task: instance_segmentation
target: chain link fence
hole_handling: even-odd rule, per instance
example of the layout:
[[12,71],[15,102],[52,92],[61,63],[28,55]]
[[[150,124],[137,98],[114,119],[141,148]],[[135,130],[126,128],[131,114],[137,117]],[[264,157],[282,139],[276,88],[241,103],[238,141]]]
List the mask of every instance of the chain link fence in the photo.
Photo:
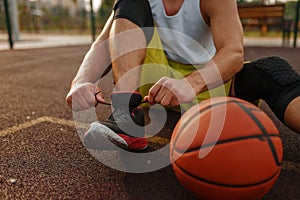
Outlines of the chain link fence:
[[[94,4],[94,26],[92,26],[90,0],[7,0],[10,5],[11,23],[18,21],[17,25],[13,24],[12,26],[14,37],[19,33],[20,35],[25,34],[64,34],[68,35],[75,34],[91,34],[91,29],[96,35],[100,33],[110,13],[115,0],[93,0]],[[295,25],[296,6],[297,2],[293,1],[287,1],[285,8],[285,18],[289,18],[289,27],[293,28]],[[7,25],[5,15],[4,2],[5,0],[0,0],[0,36],[0,40],[5,40],[3,39],[7,34]],[[257,5],[262,4],[263,0],[258,0],[250,2],[243,0],[237,0],[239,6],[245,4],[250,4]],[[245,36],[256,36],[260,32],[256,30],[250,30],[245,29]],[[280,32],[270,29],[267,36],[281,37]],[[16,3],[15,9],[17,13],[12,14],[12,2]],[[295,35],[295,31],[291,30],[287,33],[292,36]],[[17,40],[18,36],[13,38]]]
[[[15,0],[17,5],[17,13],[14,17],[11,13],[11,18],[17,17],[18,21],[18,27],[21,33],[58,33],[77,34],[90,33],[91,25],[90,14],[90,7],[89,0]],[[95,21],[95,25],[97,32],[100,32],[111,10],[114,0],[96,0],[94,11]],[[0,0],[0,33],[6,33],[6,25],[4,7],[4,0]],[[10,12],[12,9],[11,0],[9,0],[10,8]],[[100,6],[100,2],[102,2],[101,9]]]

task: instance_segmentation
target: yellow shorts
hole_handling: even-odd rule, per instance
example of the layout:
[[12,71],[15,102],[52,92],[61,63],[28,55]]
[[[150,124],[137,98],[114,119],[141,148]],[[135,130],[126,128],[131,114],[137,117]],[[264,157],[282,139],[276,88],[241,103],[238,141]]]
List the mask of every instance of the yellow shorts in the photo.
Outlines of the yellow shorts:
[[[146,57],[142,66],[141,67],[140,84],[139,91],[143,97],[147,95],[149,90],[153,84],[157,82],[160,78],[165,77],[176,78],[178,79],[183,78],[191,73],[196,70],[202,67],[201,65],[197,66],[178,63],[168,59],[163,49],[162,44],[157,31],[154,30],[153,36],[150,42],[147,47]],[[205,91],[197,95],[197,98],[193,102],[189,103],[184,103],[180,105],[180,108],[175,108],[176,111],[182,110],[186,110],[195,104],[209,98],[220,96],[228,96],[230,88],[231,82],[232,81],[228,81],[228,82],[222,85],[210,90]],[[144,107],[148,107],[150,105],[143,105]],[[174,108],[171,109],[174,110]]]

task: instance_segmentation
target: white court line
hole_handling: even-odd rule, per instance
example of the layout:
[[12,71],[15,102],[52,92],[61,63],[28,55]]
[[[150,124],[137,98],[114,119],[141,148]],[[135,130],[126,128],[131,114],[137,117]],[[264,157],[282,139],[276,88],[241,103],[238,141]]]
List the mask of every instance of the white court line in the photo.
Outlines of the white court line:
[[49,59],[51,58],[48,57],[47,58],[41,59],[41,58],[33,60],[24,61],[16,63],[9,64],[5,66],[2,66],[0,69],[0,71],[9,70],[14,69],[19,67],[30,66],[34,64],[46,62],[50,61],[50,60],[54,58]]
[[12,134],[21,130],[35,125],[45,121],[45,118],[43,117],[27,122],[23,123],[24,124],[17,125],[7,129],[1,131],[0,133],[0,137],[6,136],[7,135]]
[[[12,134],[19,131],[23,129],[25,129],[43,122],[49,122],[58,124],[65,125],[72,127],[75,127],[74,121],[53,117],[44,116],[28,122],[22,123],[24,124],[17,125],[7,129],[0,131],[0,137],[6,136],[7,135]],[[80,122],[77,126],[80,128],[84,128],[87,127],[87,124],[80,124]]]
[[[4,65],[6,66],[1,66],[0,71],[10,70],[15,69],[20,67],[24,67],[31,66],[35,64],[40,64],[40,66],[42,66],[41,63],[45,63],[50,61],[53,60],[53,57],[47,57],[45,58],[40,58],[31,60],[23,61],[15,63]],[[54,58],[58,60],[61,59],[61,60],[66,59],[72,57],[70,53],[70,55],[66,55],[62,54],[64,55],[59,55]]]
[[[43,122],[49,122],[58,124],[65,125],[72,127],[75,127],[75,125],[74,121],[70,120],[63,119],[54,117],[44,116],[28,122],[26,122],[22,124],[14,126],[5,130],[0,131],[0,137],[6,136],[7,135],[12,134],[19,131],[23,129],[25,129]],[[165,138],[157,137],[151,137],[149,141],[156,143],[165,145],[169,143],[169,139]],[[89,125],[85,123],[76,123],[76,127],[79,128],[85,128]]]
[[[2,137],[11,134],[38,124],[44,122],[49,122],[57,124],[64,125],[72,127],[75,127],[75,126],[74,121],[65,119],[58,118],[54,117],[44,116],[19,125],[14,126],[10,128],[0,131],[0,137]],[[287,161],[283,161],[282,164],[282,168],[286,170],[294,171],[300,173],[300,163],[296,163]],[[155,136],[150,138],[149,137],[149,141],[153,142],[153,143],[164,144],[164,145],[169,143],[168,139]],[[76,127],[81,128],[86,128],[88,124],[83,123],[79,123],[75,125],[77,126]]]

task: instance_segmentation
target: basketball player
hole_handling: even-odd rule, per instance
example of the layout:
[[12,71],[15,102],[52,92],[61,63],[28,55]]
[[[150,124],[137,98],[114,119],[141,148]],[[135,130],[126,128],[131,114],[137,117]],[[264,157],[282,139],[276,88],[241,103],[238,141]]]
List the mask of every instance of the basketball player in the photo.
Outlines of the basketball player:
[[[293,130],[300,132],[300,77],[285,60],[278,57],[269,57],[252,62],[244,63],[243,56],[243,33],[237,10],[236,0],[175,0],[117,0],[115,4],[111,15],[101,33],[87,54],[73,82],[66,99],[69,106],[76,111],[82,110],[95,105],[95,101],[105,103],[101,90],[94,83],[112,69],[116,86],[111,96],[114,112],[107,121],[92,123],[85,134],[84,143],[88,148],[101,149],[101,137],[108,137],[112,142],[125,149],[135,151],[144,149],[149,145],[144,135],[144,130],[140,127],[144,125],[143,111],[137,109],[143,99],[152,104],[156,103],[176,109],[180,105],[191,102],[196,99],[198,101],[216,96],[225,95],[234,96],[251,102],[260,99],[265,100],[272,110],[281,121]],[[154,83],[149,86],[149,82]]]

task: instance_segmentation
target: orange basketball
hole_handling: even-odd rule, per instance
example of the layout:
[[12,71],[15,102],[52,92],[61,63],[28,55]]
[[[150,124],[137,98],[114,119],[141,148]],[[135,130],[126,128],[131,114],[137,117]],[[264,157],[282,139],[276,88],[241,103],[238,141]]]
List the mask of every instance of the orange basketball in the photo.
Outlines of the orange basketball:
[[228,199],[232,200],[237,199],[249,200],[260,199],[270,190],[280,174],[283,150],[282,143],[278,130],[272,121],[262,110],[248,102],[236,98],[226,97],[216,97],[202,102],[188,110],[182,117],[177,124],[173,132],[170,145],[170,157],[175,175],[185,188],[201,199]]

